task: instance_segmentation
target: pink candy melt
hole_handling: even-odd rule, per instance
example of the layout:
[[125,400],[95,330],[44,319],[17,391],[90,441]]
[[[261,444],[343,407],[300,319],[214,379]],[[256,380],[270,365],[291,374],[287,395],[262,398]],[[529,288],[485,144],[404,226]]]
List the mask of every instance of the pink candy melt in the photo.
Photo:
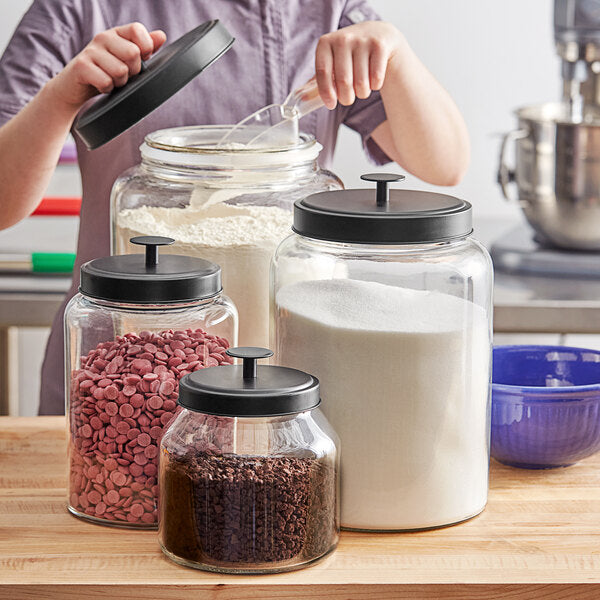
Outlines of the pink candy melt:
[[[101,343],[81,359],[81,369],[72,372],[70,394],[70,483],[69,498],[71,506],[78,511],[94,517],[126,524],[151,525],[157,522],[157,484],[159,445],[163,431],[178,412],[177,401],[179,380],[183,375],[205,367],[233,363],[224,351],[230,346],[226,340],[199,330],[130,333],[111,341]],[[205,352],[208,346],[212,353]]]

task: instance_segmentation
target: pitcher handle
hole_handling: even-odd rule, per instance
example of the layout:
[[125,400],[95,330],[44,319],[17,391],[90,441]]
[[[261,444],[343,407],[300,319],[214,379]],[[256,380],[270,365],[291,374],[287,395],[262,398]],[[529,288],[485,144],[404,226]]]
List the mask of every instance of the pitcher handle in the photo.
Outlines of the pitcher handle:
[[508,188],[509,184],[515,181],[515,170],[507,165],[506,158],[507,150],[510,143],[528,137],[530,131],[523,129],[517,129],[504,134],[502,138],[501,148],[500,146],[499,164],[497,174],[497,181],[501,188],[504,198],[509,201],[512,201],[509,195]]

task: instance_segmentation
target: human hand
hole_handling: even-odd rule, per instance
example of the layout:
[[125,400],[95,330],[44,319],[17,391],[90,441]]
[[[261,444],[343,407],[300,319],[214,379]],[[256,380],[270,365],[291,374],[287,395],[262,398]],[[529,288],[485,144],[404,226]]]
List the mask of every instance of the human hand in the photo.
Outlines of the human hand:
[[334,109],[338,101],[343,105],[351,105],[357,98],[367,98],[373,90],[380,90],[384,85],[388,64],[401,50],[405,43],[404,38],[398,29],[390,23],[375,21],[368,21],[346,27],[322,36],[317,44],[315,60],[316,77],[320,96],[328,109]]
[[146,60],[166,42],[166,34],[159,30],[149,32],[141,23],[131,23],[98,33],[88,45],[66,65],[66,66],[51,82],[55,98],[69,108],[77,110],[89,99],[99,93],[109,93],[113,88],[123,86],[130,77],[140,72],[142,60]]

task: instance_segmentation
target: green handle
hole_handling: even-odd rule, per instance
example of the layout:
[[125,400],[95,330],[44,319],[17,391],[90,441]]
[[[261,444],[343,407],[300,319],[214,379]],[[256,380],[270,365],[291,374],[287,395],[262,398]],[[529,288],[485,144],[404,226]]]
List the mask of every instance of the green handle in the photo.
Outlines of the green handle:
[[32,269],[33,272],[57,273],[72,273],[76,255],[73,253],[32,253],[31,257]]

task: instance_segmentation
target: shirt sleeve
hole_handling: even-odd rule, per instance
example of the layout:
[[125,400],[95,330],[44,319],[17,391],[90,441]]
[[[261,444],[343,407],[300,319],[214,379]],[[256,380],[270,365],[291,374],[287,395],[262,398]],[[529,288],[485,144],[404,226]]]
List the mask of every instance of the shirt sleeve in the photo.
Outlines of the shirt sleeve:
[[[349,107],[338,106],[338,110],[342,111],[342,122],[346,125],[360,134],[365,152],[372,162],[378,165],[382,165],[392,161],[373,139],[371,135],[375,128],[387,119],[382,99],[379,92],[372,92],[367,99],[358,99]],[[365,0],[347,0],[346,4],[339,23],[339,28],[345,27],[368,20],[380,20],[379,16],[369,5]]]
[[0,126],[9,120],[19,112],[49,79],[56,75],[82,48],[81,37],[81,23],[84,4],[79,0],[35,0],[21,20],[0,60]]

